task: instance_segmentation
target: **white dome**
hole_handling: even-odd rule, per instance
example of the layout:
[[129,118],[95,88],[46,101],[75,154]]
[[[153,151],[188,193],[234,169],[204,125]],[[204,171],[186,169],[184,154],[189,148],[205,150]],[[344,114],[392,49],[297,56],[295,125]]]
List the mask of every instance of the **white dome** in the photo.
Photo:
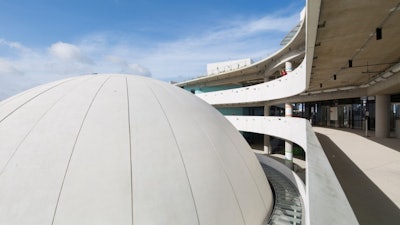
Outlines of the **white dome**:
[[88,75],[55,82],[32,89],[0,102],[0,224],[8,225],[45,224],[60,224],[77,225],[81,224],[138,225],[180,224],[184,225],[263,224],[270,214],[273,198],[266,178],[256,158],[238,131],[212,107],[186,91],[165,83],[147,78],[127,75]]

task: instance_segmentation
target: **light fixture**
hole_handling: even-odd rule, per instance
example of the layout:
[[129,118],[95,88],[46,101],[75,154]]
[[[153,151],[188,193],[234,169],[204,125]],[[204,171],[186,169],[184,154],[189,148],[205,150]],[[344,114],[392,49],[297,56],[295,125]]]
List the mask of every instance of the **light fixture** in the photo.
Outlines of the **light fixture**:
[[382,28],[378,27],[377,29],[376,27],[376,40],[378,40],[382,39]]
[[359,86],[361,88],[366,88],[370,86],[369,84],[364,84]]
[[390,71],[388,71],[383,74],[382,75],[383,78],[387,78],[393,75],[394,74]]
[[400,71],[400,63],[399,63],[395,65],[391,68],[391,71],[394,73],[396,73]]
[[318,28],[324,28],[326,24],[326,21],[322,21],[324,22],[319,22],[318,24]]
[[339,89],[336,88],[332,89],[327,89],[322,91],[322,92],[327,93],[334,92],[338,90]]
[[310,94],[318,94],[322,92],[323,91],[313,91],[315,92],[310,92]]
[[345,86],[347,87],[342,87],[338,89],[342,91],[348,90],[351,90],[357,88],[354,86]]

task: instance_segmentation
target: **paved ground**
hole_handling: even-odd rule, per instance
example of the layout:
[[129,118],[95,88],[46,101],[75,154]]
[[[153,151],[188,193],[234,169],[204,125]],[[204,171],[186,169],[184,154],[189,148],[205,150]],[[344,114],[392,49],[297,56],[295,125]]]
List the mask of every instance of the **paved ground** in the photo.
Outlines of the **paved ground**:
[[329,160],[361,225],[370,224],[387,224],[400,225],[400,139],[392,138],[375,138],[373,132],[368,133],[369,137],[365,137],[365,133],[361,131],[348,129],[342,130],[317,127],[313,128]]

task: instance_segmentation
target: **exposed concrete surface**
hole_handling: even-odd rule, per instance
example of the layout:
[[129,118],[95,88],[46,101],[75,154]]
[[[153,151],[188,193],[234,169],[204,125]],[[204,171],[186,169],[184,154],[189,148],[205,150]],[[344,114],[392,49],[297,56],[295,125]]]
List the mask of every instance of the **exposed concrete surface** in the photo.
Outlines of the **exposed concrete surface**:
[[306,189],[307,197],[305,202],[306,208],[306,224],[359,224],[351,206],[325,154],[308,120],[300,118],[288,117],[258,116],[225,116],[238,130],[243,131],[275,136],[285,140],[289,140],[299,145],[305,151],[307,156],[306,184]]
[[[361,131],[349,130],[340,130],[317,127],[313,127],[320,142],[355,213],[360,224],[399,224],[400,218],[400,195],[399,191],[400,181],[400,139],[388,138],[363,137]],[[373,136],[373,132],[369,132],[369,135]]]

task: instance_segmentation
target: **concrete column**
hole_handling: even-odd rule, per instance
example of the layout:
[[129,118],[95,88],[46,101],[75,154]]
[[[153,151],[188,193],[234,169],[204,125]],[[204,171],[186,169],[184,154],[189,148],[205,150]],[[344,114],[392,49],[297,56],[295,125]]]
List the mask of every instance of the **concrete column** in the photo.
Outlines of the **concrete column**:
[[377,95],[375,98],[375,111],[376,109],[375,116],[375,136],[377,137],[386,138],[384,137],[389,137],[390,133],[390,96],[388,95]]
[[264,135],[264,154],[266,154],[270,155],[272,153],[272,149],[270,141],[270,136],[268,135]]
[[397,138],[400,138],[400,119],[397,119],[395,123],[395,133]]
[[286,103],[285,106],[285,117],[292,117],[292,113],[293,109],[292,105],[290,103]]
[[[270,154],[272,153],[272,148],[270,142],[270,136],[268,135],[264,135],[264,153],[269,155]],[[264,106],[264,116],[269,116],[270,114],[270,105],[266,104]]]
[[293,71],[292,67],[292,63],[290,61],[286,61],[288,62],[285,62],[285,69],[287,73],[292,72]]
[[[293,143],[290,141],[286,140],[285,143],[285,165],[291,169],[293,169]],[[292,117],[292,113],[293,109],[291,104],[290,103],[286,103],[285,106],[285,117]]]
[[293,143],[289,141],[285,141],[285,165],[292,170],[293,170]]
[[339,118],[340,110],[338,106],[338,103],[335,103],[336,113],[335,118],[334,116],[335,122],[335,128],[339,128]]

